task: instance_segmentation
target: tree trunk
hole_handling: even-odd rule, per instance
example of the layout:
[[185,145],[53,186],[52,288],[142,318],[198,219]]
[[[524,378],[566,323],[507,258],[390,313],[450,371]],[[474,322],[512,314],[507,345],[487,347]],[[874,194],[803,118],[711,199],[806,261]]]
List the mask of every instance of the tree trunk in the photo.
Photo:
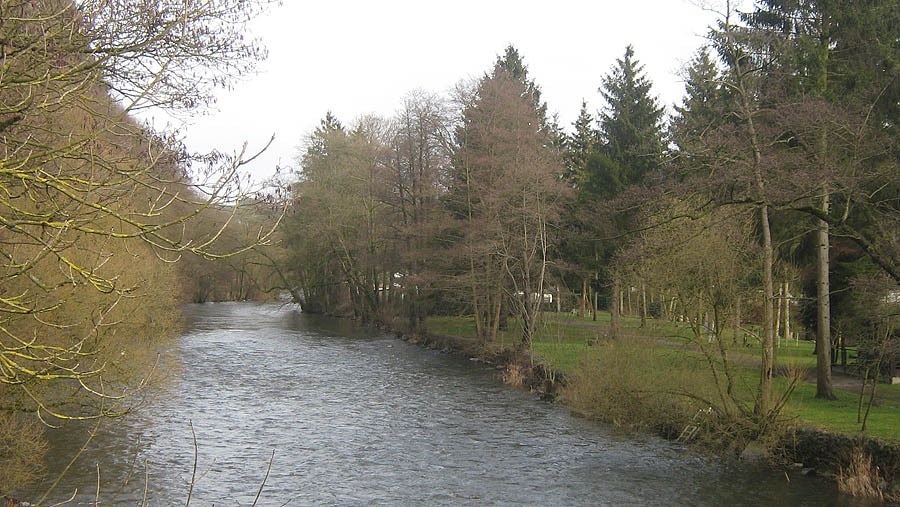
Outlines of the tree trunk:
[[775,325],[774,334],[776,340],[778,345],[780,346],[782,337],[781,332],[783,294],[782,290],[783,288],[783,284],[779,282],[776,297]]
[[[817,385],[816,398],[831,400],[837,399],[832,387],[831,354],[830,307],[829,252],[829,227],[827,222],[819,219],[817,230],[817,278],[816,282],[817,296],[817,315],[816,338],[817,360]],[[827,214],[829,205],[829,198],[826,192],[822,201],[822,210]]]
[[585,313],[591,300],[589,292],[589,284],[586,276],[582,281],[582,289],[581,304],[578,313],[579,317],[585,317]]
[[478,276],[475,269],[474,254],[469,252],[469,275],[471,278],[471,294],[476,331],[476,335],[482,344],[487,341],[487,329],[485,316],[487,312],[480,304],[480,298],[477,280]]
[[500,330],[506,328],[505,322],[506,318],[503,312],[502,297],[502,290],[498,289],[493,302],[493,322],[491,328],[491,333],[489,339],[491,343],[496,342],[499,336]]
[[763,239],[764,265],[763,269],[764,281],[764,306],[763,327],[761,335],[761,343],[762,347],[760,379],[756,409],[757,416],[770,417],[771,404],[772,382],[774,370],[774,287],[773,274],[774,256],[768,212],[768,204],[763,204],[760,209],[761,228]]
[[627,303],[627,315],[632,316],[634,315],[633,299],[632,296],[631,286],[629,285],[625,290],[623,297]]
[[789,282],[784,282],[784,334],[786,339],[789,340],[792,338],[790,305],[791,305],[790,291],[790,287]]
[[640,284],[641,291],[640,298],[640,327],[643,328],[645,327],[648,314],[647,303],[647,298],[646,285],[642,277]]
[[615,275],[613,277],[610,311],[611,312],[609,333],[611,338],[619,338],[620,324],[621,292],[619,277]]

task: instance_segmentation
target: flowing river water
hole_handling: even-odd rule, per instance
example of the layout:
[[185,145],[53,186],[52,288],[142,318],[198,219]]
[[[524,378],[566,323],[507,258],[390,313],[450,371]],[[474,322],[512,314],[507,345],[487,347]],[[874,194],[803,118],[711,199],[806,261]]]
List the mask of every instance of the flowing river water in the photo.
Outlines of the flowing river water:
[[[501,385],[491,367],[417,347],[385,335],[356,329],[350,323],[303,314],[294,308],[271,304],[225,303],[187,306],[189,327],[170,353],[167,378],[154,401],[121,420],[99,429],[89,446],[50,496],[57,502],[79,493],[69,505],[92,505],[100,483],[100,505],[186,505],[204,506],[349,505],[419,506],[458,505],[561,506],[636,505],[685,506],[863,506],[838,494],[829,481],[738,464],[727,464],[698,458],[679,445],[655,439],[621,435],[607,427],[572,417],[563,407],[540,401],[530,394]],[[64,459],[83,445],[83,434],[70,428],[52,432],[53,474],[65,466]]]

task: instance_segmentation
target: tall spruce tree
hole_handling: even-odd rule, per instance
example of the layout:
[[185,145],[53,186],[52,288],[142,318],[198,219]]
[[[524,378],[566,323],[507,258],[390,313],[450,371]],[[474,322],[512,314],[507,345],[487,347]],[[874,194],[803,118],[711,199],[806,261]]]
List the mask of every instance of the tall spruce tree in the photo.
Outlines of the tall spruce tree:
[[629,44],[623,56],[603,79],[600,92],[607,105],[600,113],[599,124],[603,144],[602,151],[608,162],[598,170],[609,172],[607,180],[613,187],[607,190],[612,196],[630,185],[640,183],[646,175],[660,168],[664,154],[663,109],[656,97],[651,94],[652,84],[644,73],[643,65],[635,58],[634,49]]
[[574,188],[581,188],[586,184],[589,161],[599,147],[600,141],[599,133],[595,125],[597,120],[589,113],[587,103],[583,100],[579,115],[572,124],[573,132],[565,137],[565,177]]
[[587,102],[583,102],[578,116],[572,126],[574,130],[565,137],[563,158],[565,169],[564,178],[575,191],[574,198],[569,204],[564,217],[566,234],[561,245],[562,255],[569,260],[569,264],[578,267],[569,273],[566,280],[569,286],[580,287],[581,299],[579,306],[582,311],[590,308],[595,319],[597,307],[596,292],[590,284],[591,279],[598,280],[600,268],[597,241],[597,223],[590,212],[599,191],[592,186],[599,183],[599,178],[592,178],[592,168],[599,167],[600,136],[596,126],[596,119],[588,110]]
[[677,156],[682,161],[681,165],[689,170],[695,170],[704,164],[703,160],[706,156],[702,149],[697,149],[698,145],[702,146],[704,137],[710,134],[727,119],[726,109],[727,91],[723,85],[718,64],[711,55],[708,47],[703,46],[694,56],[685,70],[685,95],[680,105],[674,107],[675,113],[670,125],[670,135],[677,148]]
[[[642,184],[648,176],[661,168],[664,154],[663,109],[655,96],[651,95],[652,83],[645,75],[643,67],[635,57],[633,46],[628,45],[624,54],[602,80],[602,85],[599,90],[607,105],[600,111],[599,124],[600,146],[589,163],[586,189],[594,200],[618,199],[627,188]],[[605,226],[602,235],[608,238],[621,237],[629,228],[630,214],[613,212],[604,217]],[[617,336],[619,326],[619,278],[609,272],[607,278],[610,283],[610,309],[611,315],[610,335]],[[608,266],[620,242],[612,239],[595,242],[595,263],[603,257],[603,263]],[[595,286],[599,287],[599,276],[595,276]]]

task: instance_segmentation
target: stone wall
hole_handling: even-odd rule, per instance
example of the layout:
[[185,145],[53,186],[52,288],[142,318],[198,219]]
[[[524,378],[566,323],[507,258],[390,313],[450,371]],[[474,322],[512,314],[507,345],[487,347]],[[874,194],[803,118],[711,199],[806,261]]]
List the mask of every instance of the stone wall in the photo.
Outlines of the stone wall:
[[841,471],[849,469],[850,457],[855,449],[862,449],[869,455],[885,483],[880,487],[888,492],[896,492],[900,487],[900,443],[887,442],[863,435],[846,435],[808,428],[800,428],[790,432],[784,436],[773,451],[775,457],[789,463],[802,463],[803,467],[814,470],[818,473],[828,475],[838,475]]

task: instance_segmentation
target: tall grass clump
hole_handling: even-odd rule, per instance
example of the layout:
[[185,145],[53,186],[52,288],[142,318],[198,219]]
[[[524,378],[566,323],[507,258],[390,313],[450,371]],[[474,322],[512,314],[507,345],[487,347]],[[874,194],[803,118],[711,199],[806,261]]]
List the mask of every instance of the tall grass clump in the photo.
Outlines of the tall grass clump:
[[881,501],[886,500],[881,486],[884,482],[879,469],[873,464],[871,456],[860,446],[855,446],[851,452],[848,465],[839,469],[837,476],[838,489],[843,493],[856,497],[877,499]]

